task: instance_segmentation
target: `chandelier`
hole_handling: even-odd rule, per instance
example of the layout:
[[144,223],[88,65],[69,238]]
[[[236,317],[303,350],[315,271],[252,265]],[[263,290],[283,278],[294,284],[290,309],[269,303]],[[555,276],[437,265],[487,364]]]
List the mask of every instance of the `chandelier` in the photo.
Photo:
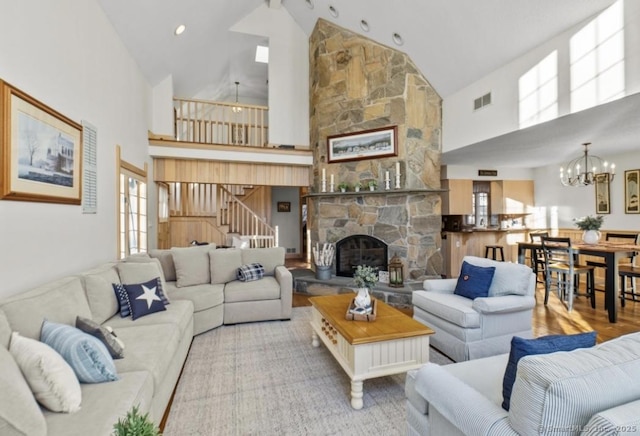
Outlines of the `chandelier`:
[[561,183],[565,186],[587,186],[593,184],[597,181],[601,181],[604,178],[610,182],[614,179],[615,173],[615,164],[608,165],[608,162],[595,155],[590,155],[588,151],[588,147],[592,143],[583,143],[584,149],[584,154],[572,160],[564,167],[560,167],[560,177]]
[[238,90],[239,82],[237,81],[235,82],[236,88],[236,101],[235,99],[236,106],[233,106],[232,109],[233,112],[236,113],[242,112],[243,108],[242,107],[238,105]]

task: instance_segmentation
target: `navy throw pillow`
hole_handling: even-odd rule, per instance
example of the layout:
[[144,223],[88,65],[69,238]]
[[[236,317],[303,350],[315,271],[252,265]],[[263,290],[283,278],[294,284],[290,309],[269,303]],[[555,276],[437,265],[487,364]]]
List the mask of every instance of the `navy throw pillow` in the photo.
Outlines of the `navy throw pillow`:
[[487,297],[492,280],[495,272],[495,267],[481,267],[470,264],[464,261],[462,265],[461,272],[457,282],[454,294],[473,299],[480,297]]
[[517,372],[518,361],[523,357],[530,355],[548,354],[559,351],[570,351],[580,348],[587,348],[595,346],[596,340],[596,331],[570,335],[553,335],[545,336],[534,339],[526,339],[515,336],[512,338],[510,354],[503,381],[503,399],[502,408],[508,411],[510,407],[510,399]]
[[131,314],[130,310],[130,306],[129,302],[128,295],[123,285],[118,283],[111,283],[118,301],[119,307],[119,312],[121,317],[127,317]]
[[133,320],[152,313],[166,310],[165,306],[159,293],[158,280],[155,278],[145,283],[137,284],[128,284],[122,285],[125,289],[128,297],[131,314]]

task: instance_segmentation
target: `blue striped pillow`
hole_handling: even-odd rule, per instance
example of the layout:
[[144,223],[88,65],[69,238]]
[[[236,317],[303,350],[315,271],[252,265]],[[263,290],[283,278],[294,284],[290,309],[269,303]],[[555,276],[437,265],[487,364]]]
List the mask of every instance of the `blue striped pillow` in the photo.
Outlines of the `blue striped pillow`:
[[58,352],[71,367],[81,383],[98,383],[117,380],[118,376],[113,360],[108,350],[100,340],[74,327],[44,320],[41,330],[40,340]]
[[119,307],[119,312],[121,317],[127,317],[131,315],[129,298],[127,293],[123,285],[118,283],[113,283],[112,286],[118,301]]

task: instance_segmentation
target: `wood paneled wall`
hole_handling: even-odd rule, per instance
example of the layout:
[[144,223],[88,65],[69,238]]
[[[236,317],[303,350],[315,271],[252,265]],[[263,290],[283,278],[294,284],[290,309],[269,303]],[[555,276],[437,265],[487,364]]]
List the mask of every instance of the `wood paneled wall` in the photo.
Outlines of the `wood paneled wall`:
[[177,182],[211,183],[232,184],[279,186],[309,186],[311,167],[274,164],[266,164],[256,163],[177,159],[173,158],[154,158],[154,181]]

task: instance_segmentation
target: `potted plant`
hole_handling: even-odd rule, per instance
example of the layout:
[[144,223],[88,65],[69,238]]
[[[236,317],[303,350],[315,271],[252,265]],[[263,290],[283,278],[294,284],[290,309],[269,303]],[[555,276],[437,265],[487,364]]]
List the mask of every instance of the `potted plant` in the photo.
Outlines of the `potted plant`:
[[584,231],[582,238],[585,243],[592,244],[596,244],[599,240],[601,235],[599,231],[603,223],[604,216],[600,215],[593,216],[589,215],[574,220],[576,226],[580,229]]
[[372,191],[375,191],[377,187],[378,184],[376,180],[374,179],[373,179],[368,182],[369,189]]
[[133,406],[131,410],[127,412],[126,417],[118,420],[118,421],[114,426],[114,436],[160,436],[160,431],[148,417],[148,413],[143,415],[140,414],[137,406]]
[[357,182],[354,184],[354,188],[355,192],[359,192],[362,186],[363,185],[359,182]]
[[338,184],[338,188],[339,188],[341,192],[346,192],[348,188],[349,184],[343,181]]

